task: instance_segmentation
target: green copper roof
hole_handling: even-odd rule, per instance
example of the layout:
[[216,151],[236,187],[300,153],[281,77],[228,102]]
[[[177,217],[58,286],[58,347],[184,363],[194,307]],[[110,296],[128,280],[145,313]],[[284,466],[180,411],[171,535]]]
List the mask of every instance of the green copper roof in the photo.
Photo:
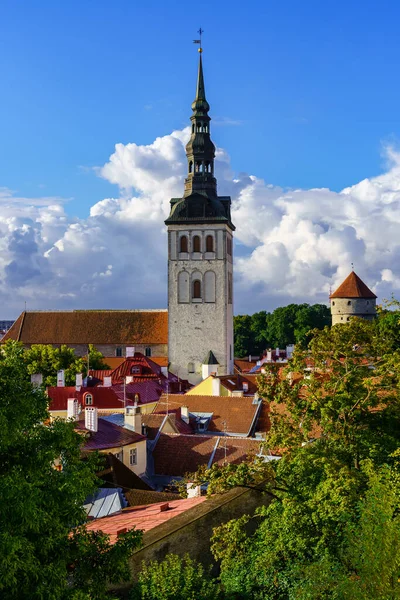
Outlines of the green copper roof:
[[218,365],[219,363],[214,354],[211,350],[210,350],[202,364],[209,365]]

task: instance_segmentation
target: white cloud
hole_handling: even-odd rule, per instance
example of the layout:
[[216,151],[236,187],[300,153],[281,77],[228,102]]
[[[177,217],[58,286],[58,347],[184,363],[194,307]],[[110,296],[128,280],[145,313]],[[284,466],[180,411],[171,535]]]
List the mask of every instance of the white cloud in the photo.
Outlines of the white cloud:
[[[151,145],[117,144],[107,163],[96,170],[98,175],[119,187],[118,197],[104,199],[92,206],[86,219],[73,218],[66,213],[61,198],[20,198],[5,188],[0,188],[0,301],[2,318],[17,316],[26,299],[28,308],[166,307],[167,242],[163,221],[168,213],[170,198],[182,195],[186,166],[184,147],[190,131],[186,129],[156,139]],[[380,297],[389,297],[392,291],[400,295],[400,155],[392,147],[386,150],[388,165],[384,174],[360,182],[337,193],[324,189],[296,190],[286,191],[253,175],[232,173],[228,154],[222,149],[217,149],[216,168],[220,193],[233,196],[232,218],[237,227],[236,238],[235,304],[237,312],[249,312],[292,302],[326,302],[330,287],[335,288],[348,273],[353,262],[358,273]]]

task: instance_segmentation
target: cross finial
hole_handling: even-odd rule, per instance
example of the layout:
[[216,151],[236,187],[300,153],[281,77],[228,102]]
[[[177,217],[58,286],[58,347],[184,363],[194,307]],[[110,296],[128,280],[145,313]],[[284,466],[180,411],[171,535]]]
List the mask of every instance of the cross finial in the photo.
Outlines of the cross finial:
[[202,35],[204,32],[204,30],[200,27],[198,31],[197,32],[199,35],[199,39],[193,40],[193,43],[198,44],[199,44],[198,52],[201,53],[203,52],[202,45]]

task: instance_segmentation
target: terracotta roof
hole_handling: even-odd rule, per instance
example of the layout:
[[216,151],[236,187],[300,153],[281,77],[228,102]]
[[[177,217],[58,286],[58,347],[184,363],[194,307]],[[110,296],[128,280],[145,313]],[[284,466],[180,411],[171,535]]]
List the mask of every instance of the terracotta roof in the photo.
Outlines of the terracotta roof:
[[378,298],[358,276],[353,270],[349,275],[337,289],[329,298],[335,298]]
[[162,366],[163,366],[167,367],[169,363],[168,358],[169,357],[152,357],[152,361],[154,362],[161,367]]
[[230,391],[243,391],[243,383],[248,383],[248,392],[245,392],[245,394],[254,395],[257,391],[258,387],[256,381],[256,375],[240,374],[230,375],[220,377],[221,384]]
[[234,365],[237,371],[241,373],[246,373],[256,366],[257,362],[258,361],[251,361],[244,359],[235,359],[234,361]]
[[133,345],[138,343],[145,344],[168,344],[168,310],[143,311],[135,310],[75,310],[73,311],[63,311],[23,312],[1,341],[12,339],[28,344],[92,344],[97,345],[112,344]]
[[153,451],[154,467],[154,474],[175,477],[182,477],[189,473],[195,472],[201,466],[205,465],[231,463],[238,464],[246,460],[250,455],[254,455],[259,452],[262,441],[248,438],[238,438],[227,436],[215,436],[168,434],[161,434]]
[[168,407],[170,411],[183,406],[187,406],[190,413],[213,413],[208,426],[208,431],[213,432],[227,432],[239,434],[250,435],[252,427],[255,423],[260,406],[258,403],[253,403],[253,397],[205,396],[169,394],[168,401],[166,396],[162,396],[152,413],[165,413]]
[[[83,447],[84,451],[100,450],[128,445],[140,442],[146,440],[145,436],[119,426],[104,419],[100,418],[98,420],[98,432],[88,432],[88,437]],[[76,424],[76,430],[88,431],[85,427],[85,421],[78,421]]]
[[86,525],[89,531],[101,531],[109,535],[111,543],[116,543],[118,532],[125,529],[129,530],[133,528],[148,531],[205,501],[206,497],[199,497],[175,500],[167,503],[164,502],[131,508],[125,509],[119,514],[92,521]]
[[125,357],[116,357],[114,356],[110,357],[104,356],[104,361],[110,368],[112,370],[116,369],[121,364],[125,361]]
[[[71,398],[77,398],[81,407],[84,407],[84,398],[86,394],[92,395],[93,400],[92,405],[101,410],[124,409],[123,397],[119,397],[114,388],[108,387],[92,387],[86,388],[82,387],[78,392],[75,387],[48,387],[47,392],[50,399],[49,411],[63,411],[67,410],[67,401]],[[128,404],[133,404],[133,399],[128,397]]]
[[[147,438],[153,440],[156,436],[160,428],[164,421],[166,414],[154,413],[148,414],[142,414],[142,423],[147,427]],[[175,433],[193,434],[194,432],[191,426],[181,419],[180,409],[176,409],[168,413],[168,421]]]

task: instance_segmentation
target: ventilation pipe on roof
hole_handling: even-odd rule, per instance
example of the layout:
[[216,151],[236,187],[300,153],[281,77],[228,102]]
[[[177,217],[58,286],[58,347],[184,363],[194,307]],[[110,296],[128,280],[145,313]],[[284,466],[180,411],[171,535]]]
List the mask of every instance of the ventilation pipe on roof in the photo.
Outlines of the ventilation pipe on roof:
[[140,434],[142,434],[142,416],[139,409],[135,403],[135,406],[130,406],[126,407],[125,411],[124,420],[124,426],[125,428]]
[[215,396],[220,396],[220,391],[221,385],[220,380],[218,376],[216,376],[212,378],[212,395]]
[[106,387],[111,387],[112,383],[112,379],[111,376],[104,376],[103,379],[103,386]]
[[98,411],[97,407],[93,407],[91,406],[85,408],[85,428],[93,432],[97,432],[98,430]]

